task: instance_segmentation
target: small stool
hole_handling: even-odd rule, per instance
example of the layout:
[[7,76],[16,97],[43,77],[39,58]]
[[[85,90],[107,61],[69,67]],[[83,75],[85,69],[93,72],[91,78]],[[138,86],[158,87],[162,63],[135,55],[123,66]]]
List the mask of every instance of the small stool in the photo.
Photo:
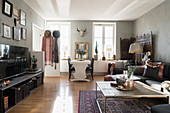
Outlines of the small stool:
[[112,75],[105,75],[104,80],[105,81],[112,81],[111,76]]

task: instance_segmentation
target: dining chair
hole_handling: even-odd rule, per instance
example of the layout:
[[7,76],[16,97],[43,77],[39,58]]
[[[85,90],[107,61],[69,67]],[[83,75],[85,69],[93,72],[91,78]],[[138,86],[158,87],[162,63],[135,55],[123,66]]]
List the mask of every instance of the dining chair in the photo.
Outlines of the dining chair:
[[92,58],[91,63],[91,65],[90,63],[86,69],[86,73],[91,73],[92,80],[94,80],[93,76],[93,72],[94,62],[94,58]]
[[69,58],[68,57],[68,61],[69,71],[69,80],[70,80],[72,73],[75,72],[75,69],[72,64],[70,64],[71,59]]

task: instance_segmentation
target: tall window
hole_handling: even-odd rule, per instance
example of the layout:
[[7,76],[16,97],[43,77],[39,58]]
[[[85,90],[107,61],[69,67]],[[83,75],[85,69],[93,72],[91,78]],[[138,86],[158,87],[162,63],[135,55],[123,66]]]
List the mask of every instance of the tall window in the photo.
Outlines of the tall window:
[[51,30],[59,30],[60,32],[60,39],[59,37],[60,41],[60,59],[68,59],[66,58],[70,57],[70,23],[68,22],[60,23],[62,22],[47,22],[46,27],[46,29]]
[[[115,48],[115,41],[116,43],[115,37],[116,39],[115,30],[115,24],[113,23],[107,24],[109,23],[105,24],[93,23],[94,28],[94,32],[93,47],[94,48],[96,47],[96,43],[97,41],[98,51],[98,55],[99,59],[102,59],[103,56],[107,57],[105,58],[108,59],[112,59],[113,55],[116,53]],[[94,50],[93,52],[93,56],[95,53],[95,49],[93,49]]]

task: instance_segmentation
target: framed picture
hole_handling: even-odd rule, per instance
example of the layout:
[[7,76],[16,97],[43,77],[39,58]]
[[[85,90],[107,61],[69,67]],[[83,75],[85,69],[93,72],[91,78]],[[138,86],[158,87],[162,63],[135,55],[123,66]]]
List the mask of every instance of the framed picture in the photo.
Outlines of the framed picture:
[[27,39],[27,30],[25,28],[21,28],[21,38],[23,39]]
[[13,7],[13,15],[16,15],[14,16],[19,17],[19,10],[15,7]]
[[2,27],[1,24],[2,26],[1,20],[0,18],[0,34],[1,32]]
[[9,25],[5,24],[3,24],[3,37],[5,38],[9,38],[10,40],[11,36],[11,27]]
[[13,5],[13,4],[6,0],[3,0],[2,13],[7,16],[10,17],[12,17]]
[[87,60],[88,58],[88,43],[86,42],[75,42],[75,59],[78,60]]
[[24,11],[20,10],[20,24],[24,26],[26,26],[26,13]]
[[13,39],[19,41],[21,38],[21,29],[16,27],[13,27]]

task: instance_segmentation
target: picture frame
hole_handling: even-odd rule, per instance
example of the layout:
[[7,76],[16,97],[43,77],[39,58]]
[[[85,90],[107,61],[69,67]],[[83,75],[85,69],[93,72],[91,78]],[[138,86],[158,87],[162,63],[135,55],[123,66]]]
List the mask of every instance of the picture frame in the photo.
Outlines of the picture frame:
[[[75,59],[78,60],[87,60],[88,58],[88,42],[75,42]],[[85,53],[85,54],[82,55],[82,59],[79,53],[79,50],[82,51],[86,52]]]
[[19,17],[19,10],[15,7],[13,5],[13,15],[17,17]]
[[2,27],[1,18],[0,21],[0,35],[1,33]]
[[10,17],[12,17],[13,8],[13,4],[6,0],[3,0],[2,9],[2,13],[7,16]]
[[11,27],[8,25],[3,23],[3,36],[2,37],[6,38],[11,39]]
[[26,13],[22,10],[20,10],[19,19],[21,25],[26,26]]
[[27,40],[27,29],[23,28],[21,28],[21,39],[25,40],[26,38]]
[[13,27],[13,39],[18,41],[21,40],[21,29],[16,27]]

